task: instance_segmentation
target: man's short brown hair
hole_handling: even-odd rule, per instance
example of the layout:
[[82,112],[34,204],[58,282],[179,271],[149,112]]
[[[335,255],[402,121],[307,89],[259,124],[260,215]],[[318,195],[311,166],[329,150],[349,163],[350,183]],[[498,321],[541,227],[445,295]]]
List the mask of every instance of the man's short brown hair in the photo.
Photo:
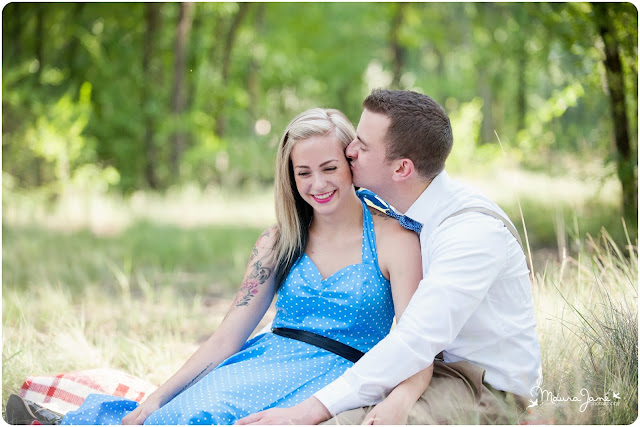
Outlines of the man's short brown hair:
[[371,112],[385,115],[391,120],[385,139],[387,160],[394,160],[405,158],[412,160],[418,173],[425,178],[432,179],[444,169],[446,159],[450,153],[453,142],[452,130],[449,119],[443,108],[434,100],[426,95],[410,91],[375,89],[363,102],[363,107]]

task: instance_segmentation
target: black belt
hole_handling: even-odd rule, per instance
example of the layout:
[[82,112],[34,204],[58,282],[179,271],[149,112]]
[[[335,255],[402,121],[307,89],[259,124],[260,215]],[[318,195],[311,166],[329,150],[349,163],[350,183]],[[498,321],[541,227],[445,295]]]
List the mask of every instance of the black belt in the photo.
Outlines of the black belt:
[[271,330],[274,334],[304,342],[329,351],[346,359],[354,363],[358,361],[364,354],[364,353],[352,347],[329,338],[307,331],[285,328],[275,328]]

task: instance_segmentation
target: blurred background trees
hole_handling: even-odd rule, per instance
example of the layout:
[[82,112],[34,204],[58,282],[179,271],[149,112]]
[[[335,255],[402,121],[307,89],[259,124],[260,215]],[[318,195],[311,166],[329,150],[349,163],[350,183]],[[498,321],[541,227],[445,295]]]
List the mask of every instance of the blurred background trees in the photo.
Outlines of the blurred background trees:
[[614,173],[623,187],[619,211],[637,231],[637,81],[637,9],[628,3],[225,3],[10,3],[3,8],[2,148],[3,181],[17,187],[45,189],[53,194],[72,184],[127,193],[142,188],[161,190],[188,182],[241,188],[272,184],[274,149],[283,127],[298,111],[317,106],[340,108],[357,125],[363,98],[375,87],[413,89],[430,95],[444,106],[465,138],[455,141],[468,152],[466,158],[451,161],[452,169],[470,168],[484,159],[474,155],[478,149],[499,153],[498,136],[508,156],[524,168],[560,175],[568,168],[587,174],[597,165],[603,178]]

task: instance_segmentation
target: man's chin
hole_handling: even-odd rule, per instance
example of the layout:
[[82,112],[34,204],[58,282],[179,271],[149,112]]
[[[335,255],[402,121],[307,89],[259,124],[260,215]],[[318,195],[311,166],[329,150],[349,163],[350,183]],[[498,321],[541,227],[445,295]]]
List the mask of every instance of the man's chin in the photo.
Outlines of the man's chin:
[[363,187],[368,189],[368,187],[361,182],[355,174],[352,174],[352,177],[353,185],[356,187],[362,188]]

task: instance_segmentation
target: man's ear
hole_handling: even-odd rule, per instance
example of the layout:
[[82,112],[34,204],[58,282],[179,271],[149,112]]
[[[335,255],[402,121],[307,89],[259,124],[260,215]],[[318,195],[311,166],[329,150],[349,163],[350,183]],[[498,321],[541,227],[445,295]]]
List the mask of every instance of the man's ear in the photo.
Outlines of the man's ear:
[[392,179],[397,182],[403,181],[411,177],[415,172],[415,167],[411,159],[406,158],[395,160],[395,165],[392,176]]

